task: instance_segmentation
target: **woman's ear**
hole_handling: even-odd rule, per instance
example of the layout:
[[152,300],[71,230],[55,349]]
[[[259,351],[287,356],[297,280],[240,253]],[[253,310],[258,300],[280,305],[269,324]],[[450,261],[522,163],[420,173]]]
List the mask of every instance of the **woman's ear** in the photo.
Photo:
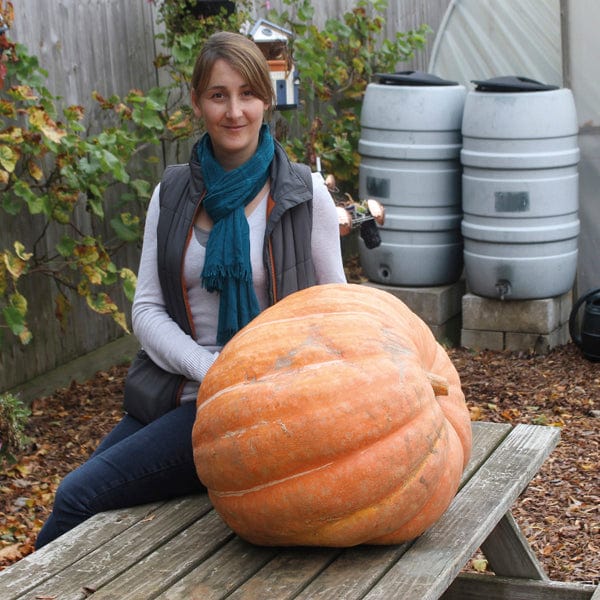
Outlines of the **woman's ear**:
[[199,101],[199,97],[196,91],[192,89],[191,94],[191,100],[192,108],[194,113],[197,118],[201,118],[202,116],[202,112]]

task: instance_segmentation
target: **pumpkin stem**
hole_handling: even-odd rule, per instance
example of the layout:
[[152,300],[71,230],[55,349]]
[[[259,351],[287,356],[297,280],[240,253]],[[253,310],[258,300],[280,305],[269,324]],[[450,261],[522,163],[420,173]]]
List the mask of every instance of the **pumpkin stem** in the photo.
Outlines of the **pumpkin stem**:
[[433,389],[435,396],[447,396],[449,392],[449,384],[447,379],[434,373],[428,372],[426,374]]

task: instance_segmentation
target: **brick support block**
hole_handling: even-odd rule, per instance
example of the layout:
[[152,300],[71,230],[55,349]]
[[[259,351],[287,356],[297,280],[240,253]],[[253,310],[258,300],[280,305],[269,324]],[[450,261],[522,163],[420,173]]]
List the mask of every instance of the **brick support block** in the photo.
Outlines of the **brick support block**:
[[460,341],[461,317],[462,300],[465,290],[464,280],[444,286],[420,287],[409,287],[391,286],[368,281],[362,284],[388,292],[400,299],[415,313],[428,324],[437,340],[450,345],[457,345]]
[[485,298],[468,293],[462,297],[463,329],[544,334],[549,334],[567,322],[572,302],[572,294],[569,292],[560,296],[549,298],[529,300],[502,300]]
[[572,293],[568,292],[560,296],[542,299],[505,301],[485,298],[468,293],[462,297],[462,316],[461,345],[468,348],[479,349],[520,351],[533,352],[540,354],[546,353],[555,346],[566,344],[569,339],[568,322],[572,304]]

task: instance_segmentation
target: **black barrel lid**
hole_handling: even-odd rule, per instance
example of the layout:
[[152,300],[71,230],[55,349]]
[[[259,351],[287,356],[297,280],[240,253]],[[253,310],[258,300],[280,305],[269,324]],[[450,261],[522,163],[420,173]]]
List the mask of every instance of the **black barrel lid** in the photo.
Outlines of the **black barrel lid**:
[[546,84],[540,82],[526,77],[516,76],[501,76],[482,81],[477,79],[472,81],[476,86],[475,91],[494,92],[519,92],[542,91],[557,90],[558,86]]
[[393,73],[376,73],[375,76],[380,84],[416,86],[443,86],[458,85],[457,82],[446,80],[432,74],[419,71],[401,71]]

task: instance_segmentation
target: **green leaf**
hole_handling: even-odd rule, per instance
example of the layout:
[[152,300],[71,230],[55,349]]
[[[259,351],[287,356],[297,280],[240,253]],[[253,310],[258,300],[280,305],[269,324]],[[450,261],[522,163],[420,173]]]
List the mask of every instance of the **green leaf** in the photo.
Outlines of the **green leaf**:
[[152,187],[150,183],[146,180],[139,179],[135,179],[130,182],[131,187],[133,188],[139,198],[151,198]]
[[22,180],[17,180],[13,188],[14,194],[25,201],[31,214],[39,214],[46,211],[47,206],[45,201],[34,193],[29,185]]
[[27,329],[26,324],[25,315],[17,308],[11,305],[10,305],[3,308],[3,315],[6,323],[13,334],[18,336]]
[[63,204],[58,204],[53,207],[52,213],[52,218],[60,224],[64,225],[69,224],[72,212],[68,207]]
[[26,298],[18,292],[14,292],[16,293],[11,294],[9,298],[10,305],[14,308],[21,314],[24,316],[26,315],[28,306]]
[[123,289],[126,297],[129,301],[133,302],[136,287],[137,283],[137,278],[135,274],[132,270],[126,268],[122,268],[120,274],[123,281]]
[[132,113],[132,118],[135,123],[140,126],[161,131],[164,129],[164,123],[160,116],[159,110],[151,105],[154,104],[149,102],[135,108]]
[[127,242],[133,242],[141,238],[141,227],[140,229],[139,219],[130,217],[132,216],[128,213],[123,213],[114,217],[110,222],[111,226],[119,238]]
[[99,154],[100,161],[105,171],[110,173],[119,181],[123,183],[127,183],[129,179],[129,176],[119,157],[106,150],[102,150]]
[[60,255],[67,258],[72,256],[76,247],[77,243],[73,239],[66,236],[63,236],[60,241],[56,246],[56,250],[58,251]]
[[87,204],[95,215],[102,219],[104,218],[104,209],[103,202],[102,198],[92,197],[88,197]]

